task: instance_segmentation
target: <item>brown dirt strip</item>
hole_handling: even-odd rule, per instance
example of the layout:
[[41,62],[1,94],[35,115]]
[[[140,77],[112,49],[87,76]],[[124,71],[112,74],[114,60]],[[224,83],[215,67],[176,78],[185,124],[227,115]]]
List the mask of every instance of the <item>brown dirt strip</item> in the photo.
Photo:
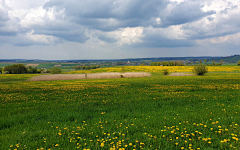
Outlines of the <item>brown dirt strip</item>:
[[145,77],[150,77],[151,75],[150,73],[144,72],[128,72],[124,73],[113,72],[109,73],[99,73],[81,74],[61,74],[43,75],[33,77],[27,81],[43,81],[60,80],[68,80],[85,79],[99,79],[116,78],[121,78],[121,75],[125,78]]
[[181,72],[177,73],[170,73],[169,77],[170,76],[197,76],[195,74],[191,73],[184,73]]

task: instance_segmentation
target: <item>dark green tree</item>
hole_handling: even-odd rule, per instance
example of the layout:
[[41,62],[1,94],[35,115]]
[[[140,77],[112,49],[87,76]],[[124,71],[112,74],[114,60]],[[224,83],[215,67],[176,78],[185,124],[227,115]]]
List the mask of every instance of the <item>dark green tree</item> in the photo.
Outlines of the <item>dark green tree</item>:
[[194,66],[193,71],[196,75],[203,75],[208,72],[207,68],[204,64],[201,64]]
[[223,62],[223,58],[220,63],[222,66]]
[[213,60],[212,64],[215,65],[215,60]]
[[83,68],[79,65],[75,66],[74,65],[73,69],[78,70],[82,69]]
[[58,67],[53,67],[51,70],[51,74],[59,74],[63,71]]
[[37,68],[35,66],[34,68],[30,66],[29,67],[27,70],[27,73],[33,74],[34,73],[38,73]]
[[204,62],[206,64],[207,59],[205,59]]

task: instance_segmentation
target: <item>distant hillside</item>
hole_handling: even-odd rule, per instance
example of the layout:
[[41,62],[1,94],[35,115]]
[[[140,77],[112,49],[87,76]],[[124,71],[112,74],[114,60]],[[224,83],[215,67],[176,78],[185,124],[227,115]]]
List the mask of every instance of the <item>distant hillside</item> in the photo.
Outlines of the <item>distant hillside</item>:
[[230,62],[234,63],[238,62],[240,59],[240,55],[234,55],[232,56],[225,57],[222,59],[226,62],[232,63]]
[[227,63],[235,63],[239,61],[240,59],[240,55],[236,54],[238,55],[227,56],[225,57],[221,57],[217,58],[207,59],[209,61],[215,60],[215,62],[220,62],[222,60]]

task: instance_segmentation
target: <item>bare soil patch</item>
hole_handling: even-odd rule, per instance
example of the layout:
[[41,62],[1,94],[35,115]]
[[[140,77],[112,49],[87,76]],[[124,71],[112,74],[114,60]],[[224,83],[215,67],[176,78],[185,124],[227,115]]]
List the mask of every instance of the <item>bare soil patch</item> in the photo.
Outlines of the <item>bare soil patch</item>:
[[28,64],[25,66],[29,67],[27,66],[35,67],[39,65],[40,64]]
[[150,73],[146,72],[128,72],[124,73],[113,72],[109,73],[99,73],[81,74],[60,74],[46,75],[42,75],[33,77],[27,81],[42,81],[59,80],[67,80],[84,79],[98,79],[115,78],[127,78],[144,77],[150,77],[151,75]]

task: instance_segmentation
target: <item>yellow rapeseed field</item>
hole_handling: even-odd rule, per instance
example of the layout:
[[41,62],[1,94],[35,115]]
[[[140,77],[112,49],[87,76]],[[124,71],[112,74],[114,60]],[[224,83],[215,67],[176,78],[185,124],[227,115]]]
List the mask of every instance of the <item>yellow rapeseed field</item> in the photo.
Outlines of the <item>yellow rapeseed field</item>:
[[[123,70],[126,72],[162,72],[162,70],[166,69],[170,72],[192,72],[194,66],[126,66],[122,67],[117,67],[101,68],[90,70],[84,70],[68,72],[69,73],[88,73],[105,72],[122,72]],[[238,72],[240,71],[240,67],[238,66],[207,66],[209,72]]]

